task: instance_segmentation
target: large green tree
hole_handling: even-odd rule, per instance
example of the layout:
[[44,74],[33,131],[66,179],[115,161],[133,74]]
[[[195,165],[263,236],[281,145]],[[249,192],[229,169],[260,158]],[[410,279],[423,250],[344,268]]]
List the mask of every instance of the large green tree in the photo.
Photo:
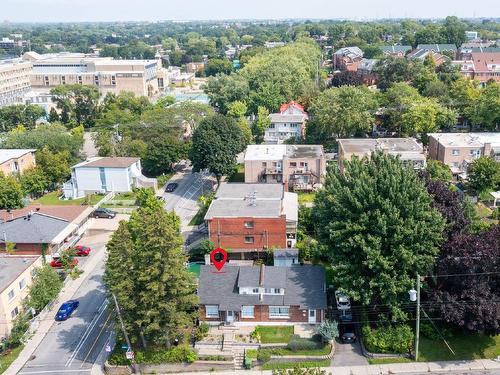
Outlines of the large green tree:
[[141,194],[141,207],[133,213],[129,221],[122,221],[107,245],[108,255],[104,279],[110,294],[115,294],[119,305],[125,325],[133,343],[146,347],[150,344],[169,347],[174,340],[193,326],[197,313],[196,306],[197,302],[195,281],[193,276],[186,268],[187,256],[182,247],[183,242],[180,232],[180,221],[174,212],[166,212],[151,190],[143,190]]
[[431,207],[432,200],[423,183],[412,169],[403,165],[396,157],[382,153],[372,153],[370,161],[355,159],[346,162],[343,170],[333,166],[328,172],[324,189],[318,192],[315,201],[315,211],[316,221],[323,224],[317,227],[319,241],[328,249],[328,254],[333,271],[334,285],[364,305],[381,304],[390,305],[393,319],[401,319],[404,315],[400,305],[407,300],[407,293],[413,286],[416,273],[426,274],[432,266],[443,238],[444,221],[439,212]]
[[243,134],[233,118],[217,114],[203,120],[193,135],[190,159],[193,164],[193,171],[198,171],[206,169],[215,174],[219,185],[222,176],[230,173],[235,169],[236,163],[236,155],[243,150],[245,144]]
[[23,207],[22,200],[24,196],[23,191],[21,185],[15,177],[11,175],[6,175],[0,171],[0,209],[11,209]]
[[86,127],[92,127],[98,117],[99,109],[98,105],[100,94],[98,88],[94,86],[74,84],[75,85],[61,85],[51,89],[52,100],[61,112],[61,120],[66,123],[73,119],[78,125],[82,124]]
[[37,166],[24,171],[23,173],[19,178],[24,194],[29,196],[33,198],[37,198],[44,194],[44,193],[49,187],[50,182],[49,179],[42,169],[38,166]]
[[497,162],[490,157],[486,156],[481,156],[470,164],[468,168],[468,185],[474,192],[480,193],[491,189],[495,189],[500,186],[500,163]]
[[44,147],[43,149],[37,151],[36,156],[37,167],[42,171],[49,183],[55,185],[63,183],[69,178],[71,171],[69,162],[70,156],[68,151],[64,151],[55,153],[51,152],[48,148]]
[[3,131],[7,131],[11,130],[19,125],[22,125],[26,128],[31,129],[35,127],[37,120],[45,116],[46,114],[45,110],[41,107],[36,105],[27,105],[17,104],[0,108],[0,129]]
[[47,304],[55,299],[62,288],[63,284],[61,279],[58,274],[50,265],[46,264],[36,270],[32,285],[29,288],[29,297],[27,301],[27,306],[38,312],[42,310]]

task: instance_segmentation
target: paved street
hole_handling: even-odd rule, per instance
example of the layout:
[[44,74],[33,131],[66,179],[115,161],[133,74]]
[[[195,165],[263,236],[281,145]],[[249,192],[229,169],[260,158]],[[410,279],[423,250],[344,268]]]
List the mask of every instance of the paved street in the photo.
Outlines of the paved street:
[[359,340],[354,343],[341,343],[337,340],[335,344],[335,351],[334,356],[331,363],[332,366],[349,366],[368,365],[368,361],[362,354],[359,342]]

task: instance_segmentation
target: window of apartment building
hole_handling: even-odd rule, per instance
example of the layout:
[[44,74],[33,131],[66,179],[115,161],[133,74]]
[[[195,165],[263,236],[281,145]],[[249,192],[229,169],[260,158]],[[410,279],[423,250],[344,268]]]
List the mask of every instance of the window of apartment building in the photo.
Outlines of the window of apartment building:
[[281,291],[279,288],[274,288],[274,294],[280,294],[280,290]]
[[112,85],[116,85],[116,76],[113,75],[111,78],[111,83]]
[[244,240],[246,244],[253,244],[254,242],[254,237],[252,236],[245,236]]
[[253,288],[252,291],[252,293],[258,294],[259,293],[259,289],[257,288]]
[[23,290],[25,288],[26,284],[26,280],[24,278],[20,281],[19,282],[19,286],[20,290]]
[[242,318],[254,318],[254,306],[242,306],[241,315]]
[[206,317],[210,318],[213,317],[219,317],[219,313],[218,306],[216,305],[206,305],[205,307],[206,313]]
[[13,289],[9,291],[8,296],[9,301],[13,299],[15,297],[15,293],[14,289]]
[[80,84],[84,83],[82,81],[82,76],[78,76],[78,83]]
[[267,162],[262,162],[262,167],[265,168],[267,167]]
[[49,86],[49,78],[48,76],[44,76],[44,84],[45,86]]
[[248,229],[253,229],[254,227],[254,222],[252,221],[245,221],[244,223],[244,227]]
[[477,149],[472,149],[474,150],[470,150],[470,155],[473,156],[477,157],[481,156],[481,150]]
[[290,167],[296,167],[297,165],[297,163],[295,162],[290,162]]
[[452,151],[452,155],[455,156],[459,156],[460,154],[460,150],[458,149],[453,149]]
[[20,308],[16,307],[11,311],[11,316],[13,320],[19,313],[19,309]]
[[269,127],[269,129],[275,129],[275,124],[270,124]]
[[293,128],[297,128],[298,126],[299,125],[294,123],[289,125],[291,126],[289,127]]
[[270,306],[269,309],[269,317],[272,318],[288,318],[289,316],[289,307],[280,307]]
[[66,78],[63,74],[61,77],[61,81],[63,85],[66,84]]

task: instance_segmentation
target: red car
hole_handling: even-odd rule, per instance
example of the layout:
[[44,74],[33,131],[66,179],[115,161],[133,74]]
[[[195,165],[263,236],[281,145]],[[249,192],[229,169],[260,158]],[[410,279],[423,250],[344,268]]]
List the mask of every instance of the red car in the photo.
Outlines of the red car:
[[90,254],[91,248],[86,246],[80,245],[78,245],[74,247],[76,257],[77,256],[82,257],[87,256]]
[[[61,260],[59,259],[61,258],[55,258],[50,262],[50,266],[54,268],[63,268],[63,265]],[[77,266],[78,264],[78,259],[74,258],[73,258],[71,262],[70,268],[73,268]]]

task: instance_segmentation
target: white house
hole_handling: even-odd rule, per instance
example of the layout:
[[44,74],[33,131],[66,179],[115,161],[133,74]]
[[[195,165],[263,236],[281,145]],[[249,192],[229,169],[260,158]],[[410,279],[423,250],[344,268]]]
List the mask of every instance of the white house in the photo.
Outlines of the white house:
[[279,144],[289,139],[295,138],[299,139],[303,137],[305,132],[305,123],[308,118],[308,114],[305,112],[304,107],[293,101],[292,102],[284,104],[280,107],[280,113],[274,113],[269,115],[270,121],[270,126],[265,130],[264,139],[265,143],[272,144]]
[[65,198],[70,199],[75,199],[83,197],[88,194],[97,193],[120,192],[126,192],[130,191],[135,187],[152,187],[156,189],[156,179],[148,178],[142,175],[141,168],[140,159],[133,157],[94,157],[72,167],[71,179],[63,185],[63,190]]

